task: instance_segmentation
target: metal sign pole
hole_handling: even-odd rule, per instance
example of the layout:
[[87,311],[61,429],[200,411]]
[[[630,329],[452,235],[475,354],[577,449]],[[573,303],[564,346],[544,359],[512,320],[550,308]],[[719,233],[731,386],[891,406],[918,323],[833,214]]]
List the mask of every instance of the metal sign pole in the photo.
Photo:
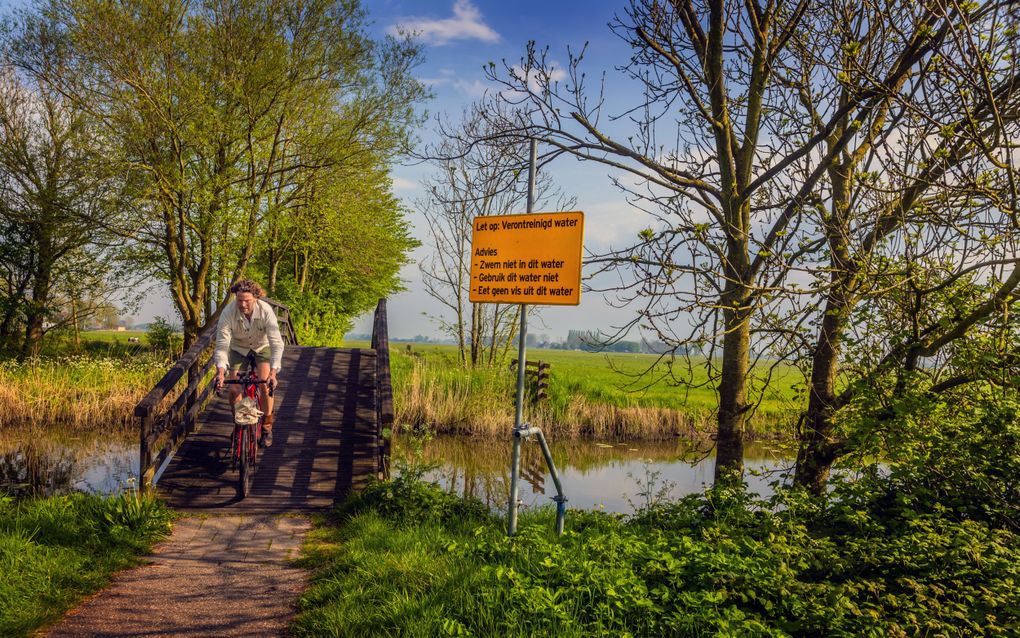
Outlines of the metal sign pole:
[[[517,528],[521,443],[523,438],[517,435],[525,426],[523,419],[524,387],[526,366],[527,304],[520,304],[520,318],[515,417],[513,437],[510,495],[508,511],[508,535],[513,536]],[[537,141],[533,137],[530,142],[529,172],[527,198],[527,214],[533,213],[535,194],[535,187],[537,168]]]

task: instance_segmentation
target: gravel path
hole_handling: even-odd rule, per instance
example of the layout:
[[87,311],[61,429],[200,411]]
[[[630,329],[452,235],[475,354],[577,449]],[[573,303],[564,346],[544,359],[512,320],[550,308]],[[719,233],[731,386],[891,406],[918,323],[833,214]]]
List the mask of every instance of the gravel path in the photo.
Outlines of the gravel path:
[[240,516],[187,517],[177,521],[170,539],[156,547],[150,563],[124,572],[115,577],[110,587],[70,612],[47,635],[53,637],[132,637],[201,636],[205,637],[256,636],[282,636],[294,612],[295,601],[307,583],[308,573],[291,565],[310,526],[308,518],[280,516]]

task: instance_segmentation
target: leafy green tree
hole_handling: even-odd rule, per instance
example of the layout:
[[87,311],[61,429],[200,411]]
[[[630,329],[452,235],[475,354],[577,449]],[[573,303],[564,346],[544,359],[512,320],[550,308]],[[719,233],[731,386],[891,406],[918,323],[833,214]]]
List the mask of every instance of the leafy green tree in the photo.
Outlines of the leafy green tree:
[[164,317],[156,317],[149,325],[146,331],[146,338],[152,348],[165,356],[170,360],[174,360],[179,357],[181,353],[182,339],[177,327]]
[[20,34],[47,29],[54,44],[70,52],[74,64],[55,73],[39,65],[44,47],[23,36],[14,48],[16,61],[95,116],[109,145],[109,165],[126,179],[134,196],[130,217],[119,228],[131,241],[131,259],[140,268],[166,282],[183,322],[186,347],[227,300],[229,284],[252,266],[260,234],[267,221],[288,213],[322,174],[362,165],[362,156],[388,157],[406,143],[410,124],[416,120],[412,106],[426,91],[409,73],[419,59],[419,50],[406,40],[373,41],[365,32],[365,13],[358,0],[300,0],[284,3],[255,0],[152,3],[136,0],[113,4],[94,0],[49,0],[23,19]]
[[[265,233],[280,232],[274,237],[266,237],[255,263],[255,272],[268,281],[274,282],[274,295],[292,307],[304,342],[339,345],[356,315],[373,307],[381,297],[401,288],[398,272],[407,262],[409,252],[419,244],[411,236],[399,202],[391,193],[391,181],[381,162],[372,167],[363,167],[350,175],[337,171],[309,191],[302,204],[293,208],[284,228],[269,226]],[[280,258],[280,265],[270,274],[273,250]]]
[[[94,304],[81,302],[103,298],[110,290],[108,251],[104,247],[109,235],[93,220],[113,214],[117,207],[117,185],[96,168],[101,151],[94,138],[96,131],[87,115],[52,87],[39,81],[37,76],[21,73],[5,60],[0,65],[0,252],[0,271],[4,284],[0,307],[0,343],[24,356],[38,355],[44,334],[52,328],[87,316]],[[60,69],[64,62],[58,51],[48,50],[39,62],[47,69]],[[76,295],[78,304],[73,310],[67,305]],[[14,336],[18,327],[24,331],[20,340]]]

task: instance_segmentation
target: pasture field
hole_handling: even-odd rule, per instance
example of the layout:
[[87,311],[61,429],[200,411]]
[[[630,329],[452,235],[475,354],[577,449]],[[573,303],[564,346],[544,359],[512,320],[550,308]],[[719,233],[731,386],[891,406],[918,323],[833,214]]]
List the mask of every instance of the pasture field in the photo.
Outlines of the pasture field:
[[[47,358],[58,358],[71,355],[88,355],[94,358],[109,357],[125,359],[151,354],[153,350],[146,337],[146,332],[139,330],[118,331],[114,330],[88,330],[79,332],[79,344],[75,344],[72,333],[67,330],[61,330],[47,335],[43,343],[41,355]],[[129,339],[137,339],[137,342],[129,342]]]
[[90,330],[79,333],[83,342],[84,341],[106,343],[120,343],[125,344],[129,343],[129,338],[135,338],[139,339],[141,343],[145,343],[145,338],[146,332],[141,330],[127,330],[123,331],[111,330]]
[[[717,401],[714,384],[709,382],[704,367],[694,363],[689,371],[685,362],[647,354],[599,353],[531,348],[528,359],[551,363],[549,399],[531,408],[525,418],[551,430],[578,436],[667,438],[678,435],[699,436],[712,432]],[[443,433],[496,434],[512,424],[516,376],[506,364],[467,371],[458,365],[456,346],[443,344],[391,343],[391,349],[398,424],[405,426],[426,426]],[[751,421],[751,436],[790,437],[799,404],[798,384],[803,384],[798,369],[781,364],[772,371],[772,378]],[[368,347],[366,342],[347,342],[348,347]]]

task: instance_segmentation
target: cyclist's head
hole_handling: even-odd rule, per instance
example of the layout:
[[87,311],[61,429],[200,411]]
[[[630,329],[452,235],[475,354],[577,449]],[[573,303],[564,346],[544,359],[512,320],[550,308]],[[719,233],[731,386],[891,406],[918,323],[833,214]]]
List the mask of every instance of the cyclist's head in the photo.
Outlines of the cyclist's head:
[[239,309],[247,316],[251,314],[257,299],[263,297],[264,293],[261,287],[255,282],[249,279],[244,279],[235,283],[230,289],[235,295]]
[[251,279],[242,279],[233,284],[230,289],[230,292],[235,294],[242,293],[250,293],[257,298],[261,298],[264,296],[264,292],[260,285]]

